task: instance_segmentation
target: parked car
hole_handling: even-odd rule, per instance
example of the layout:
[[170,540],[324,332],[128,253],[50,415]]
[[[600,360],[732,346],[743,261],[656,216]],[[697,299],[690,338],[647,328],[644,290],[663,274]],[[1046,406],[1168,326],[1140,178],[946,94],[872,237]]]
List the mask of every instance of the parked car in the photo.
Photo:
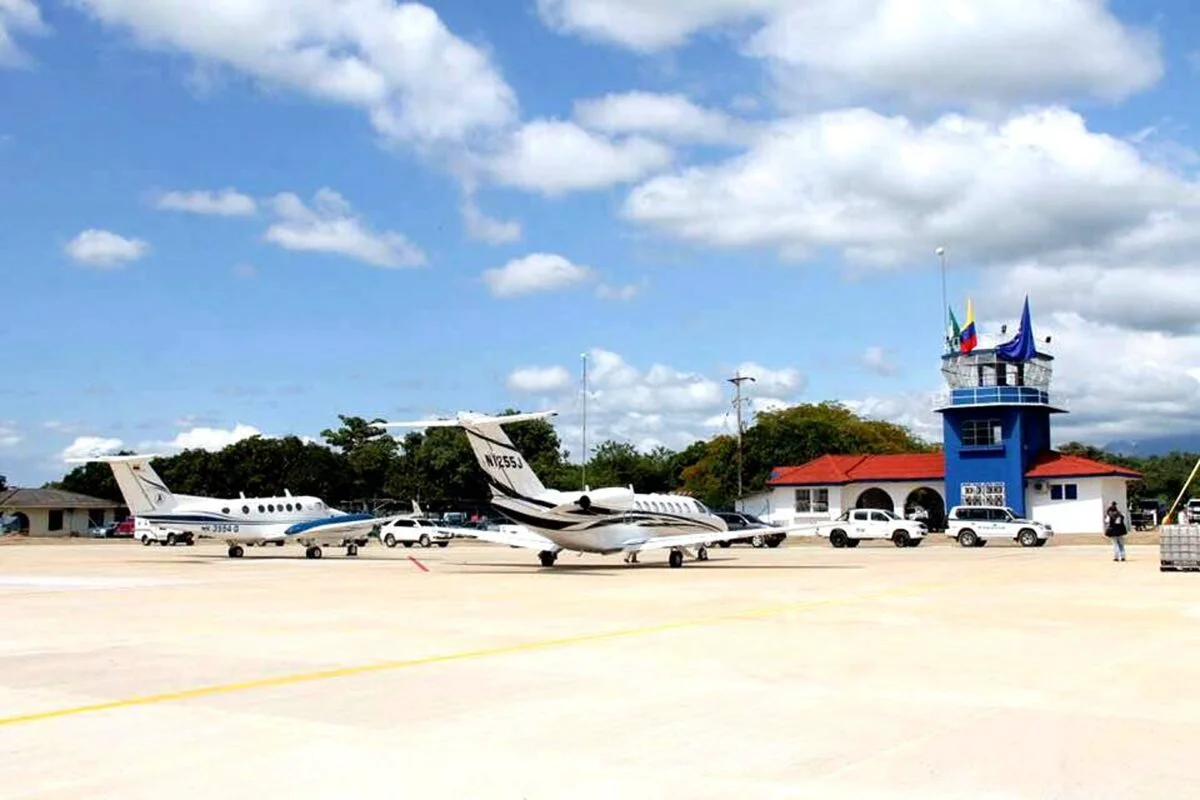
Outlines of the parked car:
[[388,547],[395,547],[398,543],[409,548],[415,543],[423,547],[429,547],[433,544],[445,548],[454,536],[430,520],[410,518],[400,518],[381,526],[379,533],[380,541]]
[[107,534],[111,537],[118,537],[133,538],[135,535],[135,523],[136,521],[134,517],[128,517],[116,524]]
[[738,532],[753,531],[751,534],[722,540],[714,540],[714,543],[725,549],[735,543],[747,543],[757,548],[766,547],[776,548],[786,539],[786,534],[769,532],[772,528],[778,527],[766,522],[754,515],[741,512],[729,511],[715,511],[714,513],[725,521],[729,530]]
[[855,547],[864,539],[890,540],[896,547],[918,547],[929,531],[924,523],[917,520],[907,520],[890,511],[879,509],[847,509],[835,521],[819,523],[816,527],[816,535],[827,538],[834,548]]
[[193,533],[171,530],[166,530],[138,521],[135,525],[136,537],[145,547],[155,543],[164,546],[172,546],[178,544],[192,546],[195,542]]
[[948,515],[946,535],[964,547],[984,546],[990,538],[1007,538],[1018,542],[1024,547],[1042,547],[1053,535],[1051,525],[1019,517],[1011,508],[1000,506],[954,506]]

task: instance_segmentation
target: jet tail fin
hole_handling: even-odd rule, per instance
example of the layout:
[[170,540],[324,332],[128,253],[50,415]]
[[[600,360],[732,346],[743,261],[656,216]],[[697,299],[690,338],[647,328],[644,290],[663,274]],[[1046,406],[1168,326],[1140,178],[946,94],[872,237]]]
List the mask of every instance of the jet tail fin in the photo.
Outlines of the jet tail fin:
[[150,464],[155,455],[134,455],[132,456],[99,456],[78,460],[85,462],[97,462],[108,463],[112,470],[126,504],[134,516],[154,512],[170,511],[179,502]]
[[420,421],[387,423],[384,427],[463,427],[480,466],[486,473],[493,493],[506,497],[531,498],[543,495],[547,490],[534,471],[503,430],[502,425],[556,416],[555,410],[499,416],[495,416],[466,412],[459,413],[455,419],[424,420]]

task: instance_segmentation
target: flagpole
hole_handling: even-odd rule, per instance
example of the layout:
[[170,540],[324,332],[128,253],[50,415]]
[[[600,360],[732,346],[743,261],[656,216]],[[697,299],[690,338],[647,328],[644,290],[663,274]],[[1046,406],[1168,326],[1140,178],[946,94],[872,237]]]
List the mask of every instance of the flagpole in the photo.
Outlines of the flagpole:
[[940,259],[943,318],[943,333],[944,339],[948,334],[950,322],[949,321],[949,309],[947,299],[946,266],[946,250],[944,246],[939,246],[934,252]]

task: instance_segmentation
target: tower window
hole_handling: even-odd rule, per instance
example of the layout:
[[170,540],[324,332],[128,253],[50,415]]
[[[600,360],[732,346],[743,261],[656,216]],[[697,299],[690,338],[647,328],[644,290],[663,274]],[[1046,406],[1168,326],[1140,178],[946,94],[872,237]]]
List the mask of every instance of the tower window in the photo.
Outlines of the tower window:
[[1001,444],[1002,438],[1002,426],[1000,420],[968,420],[963,423],[962,430],[962,446],[967,447],[981,447]]

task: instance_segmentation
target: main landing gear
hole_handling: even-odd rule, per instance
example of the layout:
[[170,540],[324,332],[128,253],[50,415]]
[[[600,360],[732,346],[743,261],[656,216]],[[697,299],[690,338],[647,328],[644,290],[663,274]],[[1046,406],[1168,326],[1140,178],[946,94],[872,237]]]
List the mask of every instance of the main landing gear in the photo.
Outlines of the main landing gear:
[[323,555],[323,551],[321,547],[316,545],[311,545],[306,548],[306,558],[311,559],[320,559]]
[[241,558],[244,554],[244,548],[239,544],[231,544],[228,548],[228,557],[233,558]]
[[542,566],[547,567],[553,566],[555,564],[557,557],[557,553],[554,551],[544,550],[539,552],[539,559]]
[[346,557],[354,557],[358,555],[358,545],[354,543],[351,543],[346,546]]

